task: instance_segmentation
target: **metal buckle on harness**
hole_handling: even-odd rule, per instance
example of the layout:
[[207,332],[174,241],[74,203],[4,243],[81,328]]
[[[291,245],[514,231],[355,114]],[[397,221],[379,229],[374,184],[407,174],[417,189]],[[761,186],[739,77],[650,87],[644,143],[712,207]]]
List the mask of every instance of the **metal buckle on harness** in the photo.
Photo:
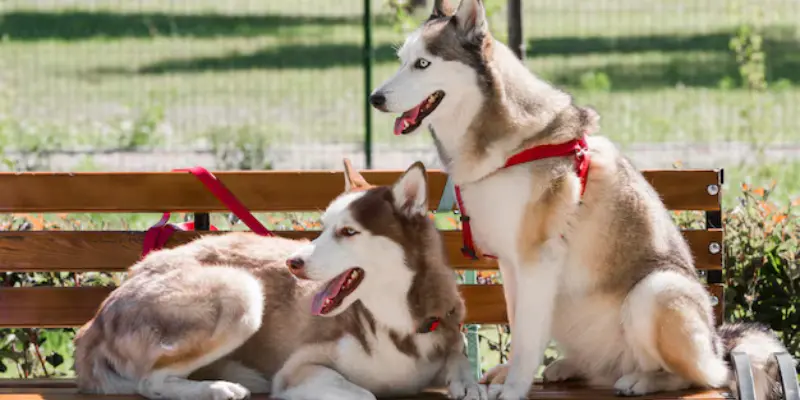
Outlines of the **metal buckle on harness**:
[[470,249],[466,247],[463,247],[460,249],[463,256],[467,258],[469,258],[473,260],[479,260],[476,253],[474,249]]

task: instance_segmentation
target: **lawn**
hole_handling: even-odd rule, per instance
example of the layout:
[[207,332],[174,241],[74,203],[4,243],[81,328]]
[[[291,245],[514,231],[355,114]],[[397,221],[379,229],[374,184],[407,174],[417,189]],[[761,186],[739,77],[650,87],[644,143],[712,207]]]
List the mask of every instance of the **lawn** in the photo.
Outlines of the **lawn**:
[[[0,25],[0,147],[29,149],[54,148],[194,148],[210,146],[209,136],[241,131],[265,144],[357,143],[364,137],[361,0],[327,2],[320,0],[255,2],[247,0],[115,1],[83,0],[4,1]],[[572,91],[578,102],[596,107],[602,115],[602,132],[619,143],[743,141],[758,146],[800,142],[800,51],[800,3],[790,0],[747,1],[739,12],[734,1],[608,0],[601,2],[526,0],[523,7],[528,66],[542,76]],[[767,79],[773,87],[757,94],[737,88],[739,77],[734,56],[727,46],[736,27],[754,16],[753,4],[766,12],[763,18]],[[391,20],[384,1],[374,0],[375,86],[398,67],[393,51],[405,35]],[[389,133],[393,117],[374,112],[375,141],[399,147],[429,143],[426,135],[398,139]],[[501,0],[490,1],[492,29],[504,40],[506,11]],[[413,21],[423,19],[428,10],[422,10]],[[747,170],[750,166],[722,166]],[[784,171],[774,171],[780,181]]]
[[[5,2],[4,16],[0,24],[6,101],[13,118],[61,127],[65,144],[93,144],[111,140],[96,125],[158,107],[164,108],[170,128],[161,133],[169,145],[196,144],[213,127],[253,125],[276,141],[355,141],[362,138],[361,1],[351,0],[332,3],[317,1],[273,2],[230,1],[106,2],[83,0],[33,2],[13,0]],[[760,3],[775,14],[767,36],[769,79],[784,87],[755,97],[741,90],[718,90],[720,80],[737,77],[735,62],[727,47],[730,34],[741,14],[728,13],[724,4],[651,0],[646,7],[634,0],[608,1],[588,6],[577,2],[525,1],[525,24],[530,67],[540,75],[572,90],[580,102],[596,106],[604,116],[604,132],[619,142],[741,140],[757,142],[799,140],[800,114],[790,112],[800,99],[800,89],[790,85],[800,82],[800,54],[797,49],[797,3],[787,0],[768,0]],[[376,0],[376,84],[391,74],[396,66],[393,49],[404,37],[389,23],[385,5]],[[756,134],[744,133],[738,115],[743,107],[763,108],[764,116],[754,123]],[[375,114],[376,140],[389,142],[390,116]],[[505,38],[504,8],[492,12],[493,30]]]

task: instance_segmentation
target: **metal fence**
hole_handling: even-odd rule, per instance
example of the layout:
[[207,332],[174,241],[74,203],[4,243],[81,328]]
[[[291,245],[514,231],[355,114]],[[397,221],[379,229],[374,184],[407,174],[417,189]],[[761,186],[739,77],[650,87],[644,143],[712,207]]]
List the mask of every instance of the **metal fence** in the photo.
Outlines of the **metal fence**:
[[[345,155],[361,166],[403,168],[417,158],[437,166],[429,137],[396,138],[391,135],[392,117],[367,108],[366,93],[398,67],[394,52],[408,31],[426,17],[431,3],[419,0],[406,18],[387,0],[312,0],[280,1],[231,0],[113,1],[89,0],[6,0],[0,7],[0,145],[16,169],[126,170],[165,169],[196,163],[217,168],[336,168]],[[680,159],[684,166],[706,167],[742,163],[795,163],[799,138],[800,114],[793,112],[800,99],[800,61],[797,56],[800,3],[796,0],[608,0],[602,1],[486,0],[493,35],[519,51],[532,71],[572,92],[580,103],[595,106],[602,113],[602,131],[630,152],[641,167],[665,167]]]

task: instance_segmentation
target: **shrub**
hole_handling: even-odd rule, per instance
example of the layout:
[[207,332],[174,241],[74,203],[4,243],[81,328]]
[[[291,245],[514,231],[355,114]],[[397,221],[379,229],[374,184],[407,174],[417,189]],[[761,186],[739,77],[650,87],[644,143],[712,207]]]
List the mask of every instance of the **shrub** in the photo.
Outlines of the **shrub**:
[[739,205],[725,214],[725,260],[727,289],[725,301],[727,321],[753,321],[765,324],[775,331],[792,354],[800,358],[800,311],[800,267],[798,263],[800,243],[800,227],[794,207],[800,206],[800,199],[781,207],[768,198],[774,189],[774,184],[768,189],[743,186]]

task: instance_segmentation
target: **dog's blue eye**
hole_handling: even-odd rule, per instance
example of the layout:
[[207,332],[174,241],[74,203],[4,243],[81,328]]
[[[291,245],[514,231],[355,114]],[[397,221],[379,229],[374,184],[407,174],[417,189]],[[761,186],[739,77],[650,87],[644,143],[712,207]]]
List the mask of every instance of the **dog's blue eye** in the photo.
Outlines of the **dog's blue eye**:
[[350,237],[355,235],[359,233],[359,232],[350,227],[343,227],[337,232],[339,236],[346,237]]
[[430,64],[431,63],[427,60],[422,58],[418,58],[413,66],[418,69],[423,69],[427,68]]

